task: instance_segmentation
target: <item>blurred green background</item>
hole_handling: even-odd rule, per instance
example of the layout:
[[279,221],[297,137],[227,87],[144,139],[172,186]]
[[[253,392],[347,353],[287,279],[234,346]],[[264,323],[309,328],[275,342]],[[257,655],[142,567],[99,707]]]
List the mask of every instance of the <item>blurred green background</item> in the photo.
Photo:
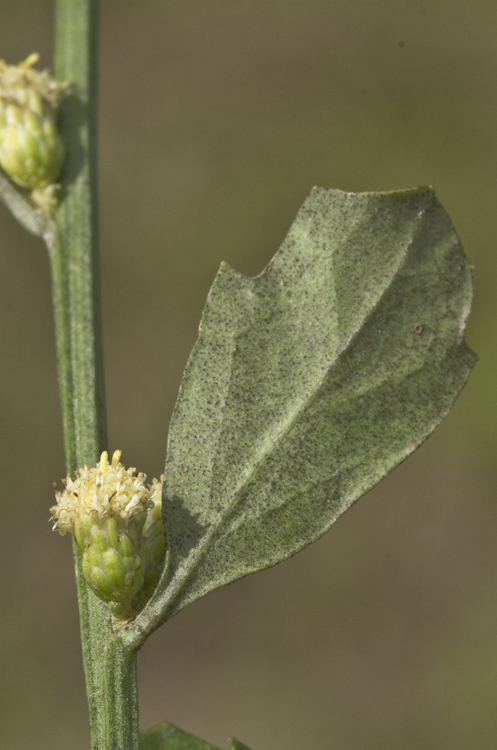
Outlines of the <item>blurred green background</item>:
[[[257,750],[469,750],[494,750],[497,742],[497,510],[495,501],[497,417],[495,324],[497,309],[497,3],[485,0],[102,0],[100,36],[100,213],[105,357],[111,449],[123,448],[123,460],[156,477],[163,470],[168,422],[208,289],[222,259],[251,276],[261,270],[275,252],[310,188],[315,184],[352,191],[387,190],[432,183],[452,218],[475,270],[476,299],[467,339],[482,358],[452,413],[423,448],[345,515],[328,535],[290,561],[214,593],[182,612],[148,641],[139,658],[141,720],[144,727],[166,719],[225,748],[230,733]],[[53,503],[52,481],[64,476],[48,267],[42,242],[26,234],[0,205],[0,450],[2,499],[0,559],[0,732],[5,750],[84,750],[89,744],[70,542],[50,532],[48,507]],[[37,49],[44,67],[52,64],[53,4],[45,0],[2,0],[0,11],[0,56],[13,64]]]

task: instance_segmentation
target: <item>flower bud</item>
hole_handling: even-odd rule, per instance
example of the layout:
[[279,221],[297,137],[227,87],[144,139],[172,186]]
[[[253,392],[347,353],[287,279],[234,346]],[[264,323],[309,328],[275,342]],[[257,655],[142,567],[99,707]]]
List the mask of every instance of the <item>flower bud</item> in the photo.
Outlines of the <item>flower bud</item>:
[[166,550],[166,536],[162,516],[162,476],[160,481],[154,479],[151,488],[151,499],[154,505],[148,512],[142,531],[143,545],[143,557],[145,565],[144,572],[144,583],[135,603],[140,612],[152,595],[156,587],[163,569]]
[[76,472],[76,479],[66,478],[64,490],[56,494],[57,504],[50,509],[54,519],[54,526],[61,535],[72,532],[83,555],[82,568],[86,581],[97,596],[108,603],[116,619],[129,619],[140,611],[153,593],[162,569],[165,555],[165,533],[161,513],[161,499],[162,483],[154,480],[151,487],[145,484],[146,476],[132,468],[126,469],[119,461],[122,452],[116,451],[109,465],[107,452],[102,453],[101,460],[94,469],[86,466]]
[[57,127],[57,109],[66,89],[66,84],[57,82],[45,71],[38,71],[32,68],[40,56],[34,53],[17,66],[9,66],[0,59],[0,165],[11,179],[20,186],[36,192],[33,198],[39,203],[46,200],[44,190],[50,186],[49,201],[53,201],[53,185],[57,180],[64,157],[64,145]]

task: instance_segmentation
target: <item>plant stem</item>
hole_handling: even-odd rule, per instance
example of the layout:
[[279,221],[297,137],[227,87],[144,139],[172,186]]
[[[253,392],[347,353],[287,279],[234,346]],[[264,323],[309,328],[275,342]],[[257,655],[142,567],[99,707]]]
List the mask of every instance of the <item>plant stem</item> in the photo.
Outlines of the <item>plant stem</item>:
[[[67,473],[73,476],[77,468],[85,464],[94,465],[107,445],[105,415],[101,335],[96,197],[96,159],[95,142],[96,66],[95,49],[97,0],[56,0],[56,78],[69,83],[69,92],[61,105],[61,128],[68,152],[61,177],[61,203],[55,218],[55,230],[45,237],[49,251],[51,265],[59,381],[62,409]],[[80,551],[73,543],[87,695],[89,708],[92,750],[138,750],[138,708],[136,684],[136,654],[124,648],[118,636],[113,634],[108,608],[89,590],[82,573]]]
[[125,750],[139,748],[138,716],[137,673],[137,662],[136,653],[128,651],[115,636],[107,644],[102,665],[102,683],[104,687],[102,706],[102,727],[105,732],[106,750]]
[[70,83],[70,91],[61,104],[61,127],[67,149],[67,155],[62,176],[62,202],[56,216],[56,231],[51,251],[54,280],[58,279],[60,295],[56,305],[58,355],[62,363],[61,376],[65,447],[69,473],[85,463],[94,464],[106,445],[106,437],[100,317],[96,189],[95,112],[96,96],[95,69],[96,2],[89,0],[57,0],[56,55],[56,78]]

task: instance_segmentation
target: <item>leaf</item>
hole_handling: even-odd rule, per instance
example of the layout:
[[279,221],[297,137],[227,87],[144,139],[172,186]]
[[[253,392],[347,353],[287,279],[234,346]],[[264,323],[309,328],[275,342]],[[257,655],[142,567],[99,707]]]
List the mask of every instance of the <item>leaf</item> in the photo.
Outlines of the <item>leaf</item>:
[[[145,731],[140,732],[140,750],[220,750],[209,743],[184,732],[168,722],[163,722]],[[250,750],[245,745],[231,738],[229,750]]]
[[23,194],[19,188],[14,185],[0,168],[0,198],[10,210],[14,216],[26,230],[35,235],[45,238],[49,244],[53,241],[54,226],[51,218],[44,216],[40,211],[36,210],[26,197],[26,190]]
[[197,341],[186,369],[170,427],[163,507],[169,548],[167,569],[153,599],[123,637],[136,645],[151,629],[209,591],[284,560],[321,536],[351,504],[376,484],[423,441],[447,413],[467,379],[476,357],[462,340],[472,296],[470,269],[450,219],[431,189],[358,194],[315,188],[304,204],[278,253],[259,277],[247,278],[223,263],[209,294]]

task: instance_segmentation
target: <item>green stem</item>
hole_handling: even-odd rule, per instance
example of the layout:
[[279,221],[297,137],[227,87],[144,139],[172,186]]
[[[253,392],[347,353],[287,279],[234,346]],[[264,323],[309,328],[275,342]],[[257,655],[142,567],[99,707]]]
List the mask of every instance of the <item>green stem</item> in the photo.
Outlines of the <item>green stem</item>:
[[121,750],[131,748],[138,748],[139,743],[138,728],[137,662],[136,654],[125,649],[120,641],[115,638],[106,645],[104,656],[102,674],[103,693],[102,700],[102,725],[105,730],[107,744],[104,746],[110,750]]
[[[80,465],[96,463],[102,450],[107,449],[102,360],[96,202],[95,104],[96,100],[95,72],[96,0],[56,0],[56,77],[61,81],[69,81],[70,89],[61,106],[61,128],[67,148],[67,155],[61,179],[61,203],[55,218],[55,231],[45,235],[51,263],[59,381],[63,419],[67,472],[72,476]],[[108,608],[89,589],[82,574],[80,551],[74,546],[83,656],[90,720],[92,750],[138,750],[138,708],[136,684],[136,654],[124,647],[119,637],[113,634]]]
[[96,100],[95,67],[96,2],[88,0],[57,0],[56,55],[56,78],[70,83],[69,94],[64,98],[61,108],[61,127],[68,152],[62,175],[62,201],[56,217],[56,232],[50,249],[54,281],[59,285],[55,295],[58,353],[61,363],[60,379],[62,395],[66,456],[70,473],[85,463],[94,464],[106,445],[106,433],[101,339],[96,194],[95,107]]

